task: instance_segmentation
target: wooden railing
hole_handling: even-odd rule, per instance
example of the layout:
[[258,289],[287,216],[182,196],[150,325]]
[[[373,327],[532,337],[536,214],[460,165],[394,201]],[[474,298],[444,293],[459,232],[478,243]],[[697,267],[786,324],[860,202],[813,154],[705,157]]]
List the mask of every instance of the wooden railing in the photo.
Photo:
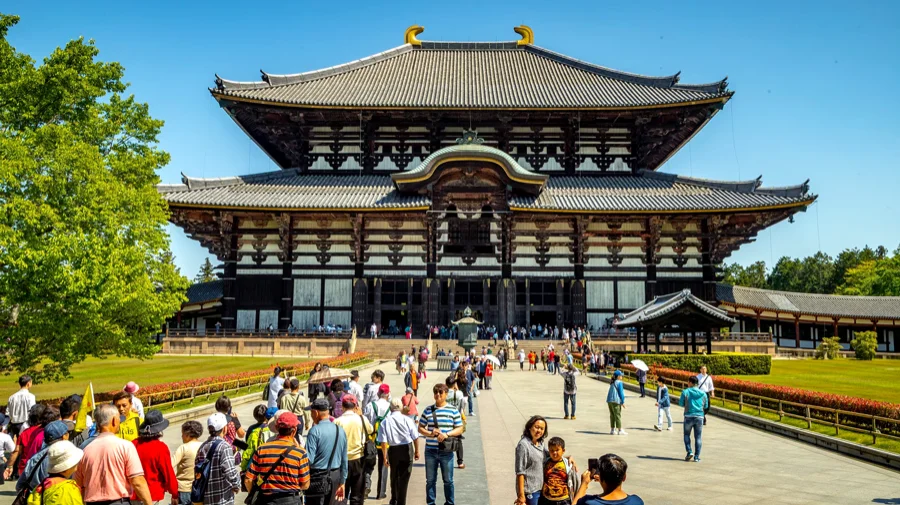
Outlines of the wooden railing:
[[[766,332],[732,332],[728,333],[712,332],[711,336],[714,342],[720,341],[723,342],[744,341],[751,342],[772,342],[772,336]],[[625,332],[620,330],[613,332],[602,332],[592,333],[591,337],[593,341],[602,340],[636,340],[636,333],[632,332]],[[660,341],[666,344],[679,344],[683,343],[683,337],[679,334],[662,334]],[[705,343],[705,335],[697,334],[697,341]],[[649,336],[651,345],[655,341],[653,335]],[[690,335],[688,339],[690,342]]]
[[[737,406],[739,412],[744,412],[744,409],[755,410],[760,417],[763,411],[778,416],[779,421],[788,418],[804,421],[808,429],[812,429],[813,423],[834,427],[836,437],[843,430],[866,434],[872,437],[873,445],[881,437],[900,442],[900,437],[890,433],[900,433],[900,420],[866,414],[787,401],[748,393],[715,388],[715,397],[711,399],[711,405],[719,401],[724,409],[730,403]],[[681,391],[690,386],[687,381],[665,378],[666,383],[670,388]],[[620,369],[623,375],[637,382],[636,374],[630,370]],[[656,378],[651,372],[647,382],[656,382]]]
[[219,338],[282,338],[286,337],[295,338],[313,338],[346,339],[350,338],[352,332],[348,330],[329,332],[325,332],[297,330],[290,332],[286,330],[229,330],[221,329],[209,328],[204,330],[188,329],[171,329],[167,330],[167,337],[196,337]]

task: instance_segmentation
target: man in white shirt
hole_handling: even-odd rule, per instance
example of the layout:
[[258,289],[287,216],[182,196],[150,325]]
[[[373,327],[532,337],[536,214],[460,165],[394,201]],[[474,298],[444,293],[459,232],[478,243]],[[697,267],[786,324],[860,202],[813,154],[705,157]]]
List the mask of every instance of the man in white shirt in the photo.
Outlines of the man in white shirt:
[[357,398],[357,403],[362,405],[364,398],[364,394],[362,386],[359,383],[359,373],[356,369],[351,372],[351,377],[348,383],[348,392]]
[[370,338],[375,339],[373,338],[377,338],[377,325],[373,322],[370,328]]
[[28,419],[28,415],[31,407],[35,405],[35,396],[29,391],[33,384],[32,379],[29,375],[22,375],[18,381],[20,390],[9,397],[7,408],[7,413],[10,417],[8,432],[13,437],[18,435],[22,426]]
[[379,388],[384,379],[385,374],[379,368],[373,371],[371,378],[371,382],[366,385],[363,390],[364,391],[363,400],[360,406],[364,408],[369,405],[374,401],[378,399],[378,394]]
[[418,447],[415,442],[419,435],[417,426],[414,421],[402,413],[402,401],[398,398],[393,400],[390,405],[390,415],[384,419],[380,426],[376,441],[382,448],[382,454],[389,464],[390,474],[391,503],[398,505],[406,505],[407,490],[414,460],[419,460],[420,456]]
[[700,367],[700,372],[697,376],[698,382],[698,389],[707,394],[707,400],[704,412],[704,417],[703,424],[706,425],[706,415],[709,411],[711,400],[714,396],[714,385],[712,377],[708,374],[706,365]]

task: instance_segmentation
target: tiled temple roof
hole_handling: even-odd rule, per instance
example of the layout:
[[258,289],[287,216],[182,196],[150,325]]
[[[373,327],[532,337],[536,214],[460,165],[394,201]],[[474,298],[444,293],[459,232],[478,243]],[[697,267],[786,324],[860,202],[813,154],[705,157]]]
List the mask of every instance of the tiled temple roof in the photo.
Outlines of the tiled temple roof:
[[216,77],[216,87],[209,90],[218,98],[312,107],[482,109],[567,109],[626,108],[724,101],[731,96],[725,79],[709,84],[689,85],[679,84],[679,74],[661,77],[650,77],[610,69],[579,60],[530,44],[511,42],[480,43],[416,41],[419,45],[407,44],[352,62],[320,70],[288,75],[263,73],[261,82],[237,82]]
[[186,294],[187,300],[184,305],[213,301],[223,297],[223,292],[224,280],[215,280],[207,282],[196,283],[188,287]]
[[791,292],[736,286],[721,283],[717,285],[716,295],[719,302],[740,307],[800,315],[814,315],[819,316],[876,319],[900,319],[900,297],[847,296]]
[[729,325],[734,324],[735,320],[729,316],[726,311],[713,306],[694,296],[688,289],[658,297],[643,306],[625,315],[615,326],[621,328],[651,325],[666,319],[668,315],[687,306],[705,314],[709,318],[715,320],[723,325]]
[[[759,180],[744,182],[711,181],[640,170],[637,174],[593,176],[550,176],[538,196],[514,194],[509,203],[511,207],[526,210],[605,212],[628,212],[705,211],[791,207],[808,205],[815,198],[805,185],[771,191],[759,186]],[[314,209],[370,209],[374,210],[420,208],[430,207],[431,201],[427,195],[407,194],[395,189],[391,175],[320,174],[280,171],[261,174],[213,179],[197,179],[184,176],[182,184],[162,184],[157,188],[171,205],[214,206],[242,208]]]

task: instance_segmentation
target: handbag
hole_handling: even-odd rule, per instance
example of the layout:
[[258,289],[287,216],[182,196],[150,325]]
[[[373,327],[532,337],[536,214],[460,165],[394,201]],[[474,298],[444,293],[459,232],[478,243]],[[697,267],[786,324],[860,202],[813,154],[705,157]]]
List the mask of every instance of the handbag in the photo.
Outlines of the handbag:
[[364,450],[363,455],[364,467],[367,471],[375,467],[377,463],[377,449],[375,443],[370,439],[371,435],[365,428],[365,418],[360,414],[362,431],[365,436],[363,439],[364,441]]
[[[438,448],[441,452],[445,452],[454,453],[458,451],[460,442],[459,438],[454,436],[448,436],[443,442],[439,442]],[[436,412],[436,406],[435,405],[432,410],[432,420],[436,429],[438,426],[435,410]]]
[[[27,477],[25,482],[26,484],[22,490],[17,493],[11,505],[27,505],[28,499],[32,491],[30,487],[30,482],[37,472],[42,466],[43,461],[47,458],[49,451],[47,451],[40,459]],[[42,501],[43,499],[43,492],[42,494]]]
[[[310,483],[309,487],[304,493],[305,496],[319,496],[330,497],[333,492],[333,483],[330,477],[331,468],[320,470],[316,469],[310,470]],[[335,425],[335,440],[333,448],[329,457],[326,463],[329,467],[335,453],[339,439],[339,431],[341,428]]]
[[246,498],[244,502],[247,505],[253,505],[257,503],[262,493],[262,487],[267,481],[270,476],[281,463],[293,447],[289,447],[284,450],[276,461],[267,471],[262,477],[254,480]]

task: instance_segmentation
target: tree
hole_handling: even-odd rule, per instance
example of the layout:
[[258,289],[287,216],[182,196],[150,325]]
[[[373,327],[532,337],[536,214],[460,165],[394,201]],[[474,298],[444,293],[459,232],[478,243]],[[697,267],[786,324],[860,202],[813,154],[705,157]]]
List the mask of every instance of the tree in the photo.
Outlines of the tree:
[[195,276],[194,281],[196,283],[201,283],[213,281],[217,278],[215,274],[213,265],[207,257],[204,262],[201,266],[199,273]]
[[900,249],[891,257],[866,261],[846,272],[844,284],[837,289],[838,294],[861,296],[900,296]]
[[768,279],[770,289],[798,292],[832,294],[835,288],[830,284],[833,278],[834,262],[830,256],[820,251],[814,255],[801,259],[783,257],[779,260]]
[[758,288],[764,289],[768,287],[765,262],[758,261],[745,268],[737,263],[725,265],[723,282],[733,285]]
[[877,346],[877,334],[873,331],[866,331],[862,332],[856,332],[853,339],[850,344],[855,353],[856,358],[862,360],[872,360],[876,356]]
[[55,50],[38,65],[29,55],[18,52],[7,40],[7,34],[20,18],[0,14],[0,235],[0,315],[7,324],[0,325],[0,373],[31,372],[41,381],[67,376],[70,366],[90,356],[116,355],[150,357],[157,349],[149,339],[182,304],[187,283],[172,263],[166,231],[168,208],[154,187],[159,181],[156,171],[169,161],[169,155],[155,145],[163,122],[150,116],[148,106],[127,95],[121,64],[97,61],[98,50],[92,41],[74,40]]

